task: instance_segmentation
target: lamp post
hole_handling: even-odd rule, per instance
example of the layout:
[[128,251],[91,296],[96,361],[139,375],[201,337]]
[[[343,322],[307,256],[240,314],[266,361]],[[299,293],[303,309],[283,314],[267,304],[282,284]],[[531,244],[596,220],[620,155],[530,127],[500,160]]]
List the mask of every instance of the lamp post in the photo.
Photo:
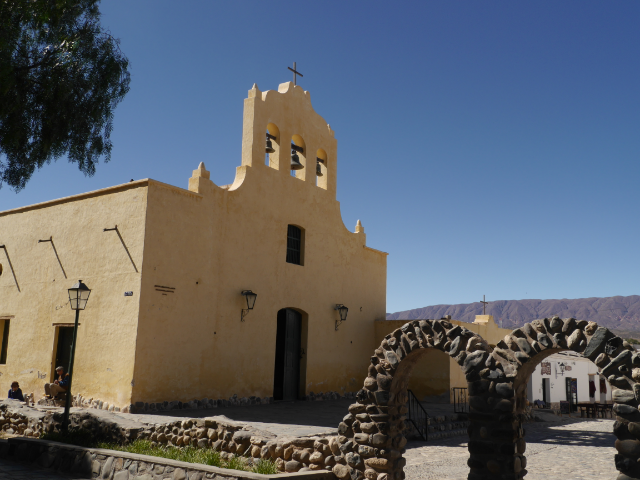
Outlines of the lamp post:
[[68,375],[69,375],[69,382],[66,394],[65,408],[62,425],[62,429],[66,430],[68,428],[72,394],[71,391],[73,376],[73,370],[74,360],[77,338],[77,332],[79,320],[79,311],[85,309],[91,291],[80,279],[73,287],[68,289],[70,305],[72,310],[75,310],[75,320]]

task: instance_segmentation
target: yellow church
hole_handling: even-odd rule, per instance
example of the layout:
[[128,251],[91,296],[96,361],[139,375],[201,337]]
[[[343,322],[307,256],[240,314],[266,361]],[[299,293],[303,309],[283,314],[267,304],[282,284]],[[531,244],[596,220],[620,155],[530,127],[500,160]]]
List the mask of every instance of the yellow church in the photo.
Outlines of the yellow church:
[[[12,380],[19,380],[22,390],[42,397],[44,383],[51,381],[56,365],[68,366],[74,316],[69,307],[67,289],[80,279],[92,290],[86,309],[81,313],[73,375],[73,395],[81,394],[84,404],[121,411],[203,407],[230,403],[263,403],[275,400],[294,400],[321,394],[325,397],[350,394],[360,389],[371,354],[384,336],[398,326],[386,320],[387,253],[369,247],[360,220],[352,232],[344,226],[336,196],[338,160],[335,133],[312,106],[309,93],[290,82],[281,84],[277,91],[260,91],[255,84],[244,101],[241,164],[231,185],[216,186],[204,164],[196,165],[186,189],[147,179],[29,206],[0,212],[0,390],[7,391]],[[451,385],[467,386],[462,375],[454,372],[447,356],[431,359],[414,373],[421,397],[447,398]],[[495,344],[504,334],[494,325],[484,338]]]

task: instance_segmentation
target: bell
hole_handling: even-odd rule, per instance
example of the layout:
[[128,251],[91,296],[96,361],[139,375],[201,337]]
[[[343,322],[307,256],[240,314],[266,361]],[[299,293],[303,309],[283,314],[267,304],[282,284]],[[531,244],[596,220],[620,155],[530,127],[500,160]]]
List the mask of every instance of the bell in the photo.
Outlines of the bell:
[[320,162],[317,162],[316,173],[317,176],[319,177],[323,176],[322,170]]
[[292,149],[291,162],[291,170],[299,170],[304,168],[304,167],[299,161],[299,156],[298,156],[296,151]]
[[273,147],[272,142],[270,138],[267,138],[266,143],[266,153],[274,153],[275,151],[275,149]]

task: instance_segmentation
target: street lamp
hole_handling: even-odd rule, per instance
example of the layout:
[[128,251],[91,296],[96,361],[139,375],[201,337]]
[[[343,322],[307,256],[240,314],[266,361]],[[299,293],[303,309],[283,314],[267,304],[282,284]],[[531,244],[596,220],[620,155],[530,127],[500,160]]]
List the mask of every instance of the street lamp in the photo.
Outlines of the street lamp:
[[91,291],[80,279],[78,282],[70,288],[68,290],[71,309],[76,311],[70,359],[68,372],[69,378],[69,382],[66,394],[65,408],[62,426],[62,429],[67,430],[69,423],[69,418],[71,403],[71,391],[73,376],[73,369],[79,319],[79,311],[85,309]]
[[335,326],[335,330],[337,331],[339,326],[342,322],[346,321],[348,312],[348,308],[345,305],[341,304],[336,304],[335,309],[339,312],[340,320],[336,320]]

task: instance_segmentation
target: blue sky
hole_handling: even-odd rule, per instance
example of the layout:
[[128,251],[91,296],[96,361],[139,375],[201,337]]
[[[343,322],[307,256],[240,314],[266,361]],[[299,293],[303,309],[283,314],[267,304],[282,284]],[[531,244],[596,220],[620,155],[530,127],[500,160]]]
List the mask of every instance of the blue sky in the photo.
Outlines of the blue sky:
[[296,61],[315,108],[334,128],[338,142],[338,196],[345,225],[351,230],[361,218],[371,247],[389,252],[387,312],[445,303],[468,303],[482,299],[565,298],[639,294],[640,238],[640,1],[438,2],[325,1],[295,2],[111,0],[102,4],[103,20],[131,61],[132,87],[115,113],[112,162],[99,164],[95,177],[86,178],[64,158],[41,169],[21,193],[0,188],[0,211],[147,177],[184,187],[191,172],[203,160],[217,184],[231,183],[240,160],[243,100],[254,82],[264,91],[292,78],[286,67]]

